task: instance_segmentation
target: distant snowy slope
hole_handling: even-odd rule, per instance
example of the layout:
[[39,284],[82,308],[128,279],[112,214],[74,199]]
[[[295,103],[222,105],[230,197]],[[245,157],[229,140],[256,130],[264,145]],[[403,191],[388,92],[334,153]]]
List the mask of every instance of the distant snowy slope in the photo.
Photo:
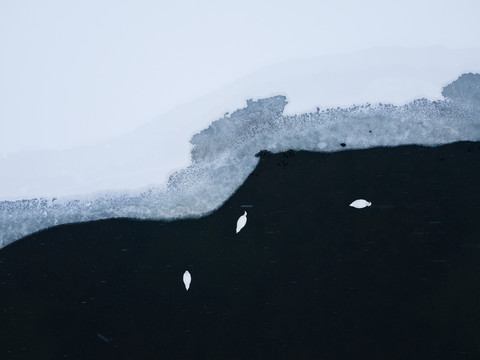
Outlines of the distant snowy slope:
[[244,97],[248,94],[257,98],[265,97],[281,93],[287,96],[289,103],[286,109],[286,114],[300,113],[312,110],[317,106],[321,108],[344,107],[355,104],[360,105],[366,103],[390,103],[396,105],[401,105],[417,98],[423,97],[431,100],[442,99],[441,91],[442,87],[458,78],[461,73],[480,72],[480,49],[453,50],[442,47],[429,47],[416,49],[400,48],[376,48],[360,52],[327,56],[319,58],[292,60],[273,65],[258,71],[222,90],[224,92]]
[[152,186],[162,186],[173,171],[187,167],[190,161],[191,137],[228,112],[244,107],[248,98],[258,99],[280,94],[286,96],[288,101],[285,114],[299,113],[339,106],[346,107],[353,104],[380,103],[404,104],[416,98],[441,99],[441,89],[463,73],[480,72],[480,49],[464,50],[454,50],[437,47],[418,49],[378,48],[360,52],[311,59],[293,60],[264,68],[205,97],[179,107],[131,133],[96,145],[80,147],[60,152],[53,151],[29,152],[0,156],[0,168],[2,172],[0,179],[0,200],[26,199],[36,197],[76,197],[97,192],[107,192],[118,191],[130,193]]

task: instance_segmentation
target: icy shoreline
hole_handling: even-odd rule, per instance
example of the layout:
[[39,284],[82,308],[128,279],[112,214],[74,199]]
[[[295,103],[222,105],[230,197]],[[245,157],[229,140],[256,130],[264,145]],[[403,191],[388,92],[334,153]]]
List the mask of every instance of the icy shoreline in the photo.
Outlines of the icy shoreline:
[[2,247],[20,238],[37,231],[61,224],[110,218],[169,219],[201,216],[213,211],[223,204],[242,184],[258,163],[255,154],[262,150],[278,153],[289,149],[328,152],[356,149],[414,144],[432,146],[461,141],[480,141],[480,121],[479,117],[480,99],[480,75],[466,74],[444,88],[443,94],[447,99],[441,101],[417,100],[402,106],[380,104],[321,110],[311,113],[289,116],[283,115],[287,100],[283,95],[255,101],[249,100],[246,107],[226,115],[192,137],[192,164],[172,175],[166,188],[153,187],[143,192],[99,194],[95,196],[73,198],[37,199],[0,202],[0,243]]

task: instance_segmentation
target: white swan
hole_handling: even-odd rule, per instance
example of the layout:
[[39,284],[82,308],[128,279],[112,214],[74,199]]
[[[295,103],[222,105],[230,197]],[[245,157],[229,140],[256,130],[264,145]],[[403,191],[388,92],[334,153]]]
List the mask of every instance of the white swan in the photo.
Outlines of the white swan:
[[358,209],[364,208],[368,206],[371,206],[372,203],[363,199],[359,199],[354,201],[349,205],[352,207],[354,207]]
[[243,215],[237,220],[236,233],[237,233],[246,225],[247,219],[247,213],[248,212],[244,211],[244,215]]
[[188,271],[185,271],[184,275],[183,273],[183,281],[185,285],[186,290],[188,291],[190,286],[191,280],[191,275]]

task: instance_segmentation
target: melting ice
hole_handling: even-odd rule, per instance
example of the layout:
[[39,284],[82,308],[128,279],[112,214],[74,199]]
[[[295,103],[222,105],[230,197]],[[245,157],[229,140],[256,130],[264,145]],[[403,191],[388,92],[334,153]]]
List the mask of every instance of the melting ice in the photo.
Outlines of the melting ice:
[[258,100],[248,100],[245,107],[225,115],[192,137],[191,164],[170,176],[167,187],[153,187],[137,193],[106,193],[71,199],[64,198],[54,199],[39,198],[26,200],[0,202],[0,245],[4,246],[15,240],[42,229],[61,224],[109,218],[124,217],[140,219],[173,219],[183,217],[198,217],[213,211],[223,204],[241,185],[259,161],[255,154],[262,150],[281,152],[289,149],[330,152],[343,150],[341,143],[347,144],[347,149],[360,149],[382,146],[394,146],[408,144],[438,145],[465,140],[480,141],[480,74],[464,74],[443,89],[444,100],[434,101],[419,99],[401,106],[382,104],[355,106],[344,108],[317,109],[312,112],[295,115],[285,115],[286,96],[275,96]]

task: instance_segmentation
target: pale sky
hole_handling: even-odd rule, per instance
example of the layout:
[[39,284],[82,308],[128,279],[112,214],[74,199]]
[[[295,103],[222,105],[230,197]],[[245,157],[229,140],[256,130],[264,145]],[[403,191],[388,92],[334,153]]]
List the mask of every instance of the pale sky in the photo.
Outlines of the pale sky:
[[0,154],[41,148],[62,149],[106,139],[135,129],[181,104],[201,97],[262,67],[295,58],[310,58],[328,54],[348,52],[379,46],[421,47],[439,45],[454,48],[480,47],[480,0],[434,1],[410,0],[400,1],[371,0],[363,1],[191,1],[45,1],[0,0]]

